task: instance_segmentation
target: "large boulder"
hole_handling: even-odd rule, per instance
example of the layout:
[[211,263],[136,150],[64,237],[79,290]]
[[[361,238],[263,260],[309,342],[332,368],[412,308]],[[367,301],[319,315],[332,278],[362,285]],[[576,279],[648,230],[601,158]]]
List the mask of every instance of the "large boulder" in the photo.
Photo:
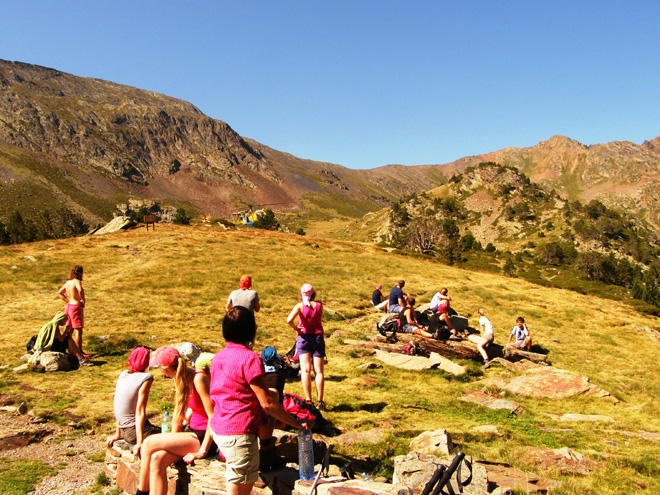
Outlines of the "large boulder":
[[94,235],[108,234],[109,233],[117,232],[120,230],[125,230],[137,224],[127,216],[119,216],[116,217],[103,227],[93,232]]
[[409,447],[411,451],[438,456],[449,456],[454,448],[449,433],[445,430],[437,430],[432,432],[428,431],[424,432],[412,440]]
[[44,367],[45,371],[49,372],[64,371],[69,371],[72,369],[68,354],[48,351],[42,353],[39,357],[39,364]]
[[[407,456],[395,456],[394,465],[393,484],[398,487],[406,487],[414,493],[420,493],[441,464],[447,468],[451,463],[454,457],[438,457],[417,452],[410,452]],[[473,478],[471,483],[465,487],[462,493],[466,495],[488,495],[488,479],[486,469],[481,465],[473,462]],[[451,481],[455,493],[459,493],[456,481],[457,472],[453,474]],[[462,468],[461,479],[466,480],[469,474],[464,464]]]

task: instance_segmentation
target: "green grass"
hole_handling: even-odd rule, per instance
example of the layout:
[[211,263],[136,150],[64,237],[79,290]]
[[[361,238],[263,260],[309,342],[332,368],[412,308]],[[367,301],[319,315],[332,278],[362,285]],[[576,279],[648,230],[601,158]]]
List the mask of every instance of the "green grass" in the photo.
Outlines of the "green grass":
[[[526,460],[525,447],[570,447],[603,463],[603,467],[582,480],[560,475],[558,493],[622,493],[634,486],[638,492],[652,494],[658,486],[658,466],[653,457],[654,445],[620,432],[641,430],[660,431],[658,344],[635,332],[631,324],[660,329],[660,319],[631,310],[622,314],[619,302],[513,279],[481,270],[445,266],[431,259],[386,253],[374,245],[243,229],[228,231],[196,225],[185,227],[165,225],[147,234],[144,228],[102,237],[88,237],[0,248],[0,288],[7,297],[0,316],[8,324],[0,348],[0,363],[17,366],[25,342],[62,306],[55,294],[74,263],[85,266],[86,314],[85,343],[98,365],[68,373],[38,374],[0,371],[0,392],[7,403],[22,401],[60,424],[74,420],[103,437],[113,430],[112,399],[117,375],[124,369],[129,352],[138,343],[152,348],[187,339],[212,352],[224,346],[220,326],[228,293],[237,287],[240,274],[249,273],[261,298],[256,351],[269,344],[286,353],[296,338],[285,319],[298,300],[299,285],[311,281],[326,309],[324,322],[328,352],[325,417],[344,432],[383,428],[386,439],[373,445],[342,446],[335,454],[349,460],[366,454],[371,460],[364,467],[382,474],[391,473],[393,456],[405,453],[410,440],[425,430],[447,429],[464,452],[486,460],[508,462],[522,469],[544,474]],[[469,371],[457,378],[441,371],[414,372],[388,367],[363,372],[356,367],[374,359],[369,351],[344,345],[347,339],[365,339],[377,317],[368,301],[375,284],[382,283],[386,292],[400,277],[406,279],[406,288],[423,304],[441,287],[449,286],[453,306],[477,327],[476,309],[484,305],[495,328],[496,343],[505,343],[518,315],[526,317],[536,344],[547,351],[554,366],[583,375],[621,400],[617,405],[591,396],[555,400],[505,396],[520,403],[526,413],[516,416],[458,400],[468,390],[502,391],[486,380],[513,376],[499,365],[484,373],[479,363],[463,362]],[[147,412],[155,422],[164,410],[172,410],[172,383],[156,372]],[[547,416],[569,412],[612,415],[616,424],[569,424],[570,432],[559,431],[568,426]],[[473,426],[496,424],[503,436],[473,434]],[[301,394],[300,382],[290,379],[286,391]],[[603,443],[606,437],[620,445],[618,449]],[[36,264],[23,259],[34,254]]]
[[4,457],[0,457],[0,492],[4,495],[23,495],[34,490],[35,485],[39,483],[45,477],[56,475],[56,470],[43,462],[35,460],[13,459]]

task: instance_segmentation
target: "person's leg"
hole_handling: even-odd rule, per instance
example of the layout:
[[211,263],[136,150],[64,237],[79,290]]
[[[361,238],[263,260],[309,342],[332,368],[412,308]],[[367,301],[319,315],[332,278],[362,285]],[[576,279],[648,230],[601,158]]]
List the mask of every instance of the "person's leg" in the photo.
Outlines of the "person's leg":
[[487,340],[482,337],[475,335],[469,335],[468,340],[476,344],[477,349],[483,358],[485,362],[489,359],[484,347],[488,342]]
[[248,495],[251,493],[254,483],[241,484],[233,483],[227,483],[227,495]]
[[67,338],[67,344],[69,353],[74,356],[79,360],[83,358],[83,356],[75,342],[72,338]]
[[72,337],[81,354],[83,354],[82,347],[83,332],[83,328],[73,328]]
[[442,313],[439,318],[440,319],[444,321],[449,329],[452,335],[456,335],[457,333],[451,323],[451,319],[448,314],[449,313]]
[[[143,442],[140,452],[141,456],[141,461],[138,488],[144,491],[150,491],[150,485],[151,479],[158,475],[158,469],[153,473],[151,473],[152,465],[152,458],[158,451],[163,451],[181,459],[188,453],[199,450],[200,444],[196,435],[192,433],[166,433],[164,434],[157,434],[148,436]],[[179,459],[175,459],[165,466],[165,467],[174,462]],[[167,485],[166,474],[165,476],[165,485]]]
[[[162,450],[158,450],[151,456],[150,471],[150,495],[167,495],[168,489],[167,468],[172,464],[182,459],[183,456],[181,456]],[[200,449],[198,447],[193,451]]]
[[307,352],[299,355],[300,368],[301,380],[303,391],[305,397],[304,398],[310,401],[312,400],[311,379],[312,357],[312,353]]
[[429,339],[433,338],[433,334],[429,333],[429,332],[422,328],[417,328],[417,326],[413,332],[413,333],[421,336],[425,338]]
[[531,336],[530,336],[526,338],[525,342],[525,346],[529,352],[531,349],[532,341]]
[[324,392],[324,357],[318,356],[313,356],[313,363],[315,378],[315,383],[317,395],[317,399],[319,402],[323,402]]

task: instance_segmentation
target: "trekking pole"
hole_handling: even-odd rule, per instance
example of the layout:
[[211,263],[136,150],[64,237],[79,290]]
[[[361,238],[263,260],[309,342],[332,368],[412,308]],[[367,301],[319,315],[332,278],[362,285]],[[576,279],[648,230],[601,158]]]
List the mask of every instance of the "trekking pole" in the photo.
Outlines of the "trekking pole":
[[[465,457],[465,453],[458,452],[452,461],[450,465],[445,471],[442,477],[433,491],[432,495],[440,495],[443,491],[443,487],[448,486],[449,495],[454,495],[454,490],[449,482],[454,473],[458,469],[460,474],[460,466]],[[456,483],[458,484],[460,494],[463,490],[463,486],[469,484],[472,479],[472,472],[464,485],[459,478]],[[468,463],[470,470],[472,465]]]
[[429,495],[431,491],[442,476],[445,470],[445,465],[440,465],[436,470],[429,481],[425,486],[420,495]]
[[325,472],[325,475],[327,478],[328,474],[330,460],[330,456],[334,446],[330,445],[327,449],[325,455],[318,473],[316,476],[309,492],[309,495],[316,495],[318,483],[323,472]]

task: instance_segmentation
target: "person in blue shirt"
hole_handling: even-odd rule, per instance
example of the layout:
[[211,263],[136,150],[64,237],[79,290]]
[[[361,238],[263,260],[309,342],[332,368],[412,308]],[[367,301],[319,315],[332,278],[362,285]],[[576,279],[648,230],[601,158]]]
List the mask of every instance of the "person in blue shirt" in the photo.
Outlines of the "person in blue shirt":
[[400,313],[406,306],[404,297],[405,295],[402,290],[405,285],[405,281],[400,279],[394,286],[390,292],[389,297],[389,306],[388,311],[391,313]]
[[[506,347],[520,349],[518,350],[525,349],[530,350],[532,341],[529,329],[527,326],[523,317],[519,316],[516,321],[516,326],[514,326],[511,333]],[[511,341],[515,338],[515,342]]]

